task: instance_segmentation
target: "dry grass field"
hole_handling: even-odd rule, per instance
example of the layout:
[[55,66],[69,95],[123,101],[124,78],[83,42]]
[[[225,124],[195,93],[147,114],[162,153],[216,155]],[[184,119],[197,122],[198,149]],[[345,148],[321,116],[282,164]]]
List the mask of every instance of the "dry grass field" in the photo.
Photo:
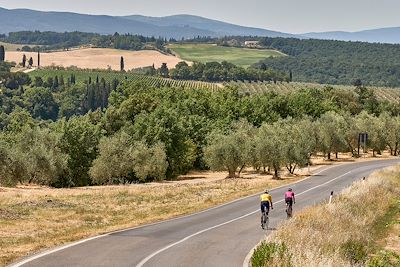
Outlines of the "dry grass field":
[[6,51],[17,51],[15,50],[20,49],[25,45],[18,44],[14,44],[2,42],[0,42],[0,45],[3,45],[4,46]]
[[[22,186],[15,188],[8,188],[0,187],[0,266],[3,266],[19,258],[38,251],[99,234],[116,230],[123,229],[188,214],[218,205],[241,197],[250,195],[260,192],[266,188],[272,188],[295,182],[307,176],[309,171],[314,172],[322,165],[354,161],[349,156],[341,154],[340,161],[324,162],[322,158],[314,159],[315,166],[298,170],[295,176],[289,176],[283,172],[281,180],[273,180],[271,175],[257,173],[249,170],[242,173],[242,178],[225,179],[227,172],[194,172],[181,177],[176,181],[157,183],[114,186],[101,186],[66,189],[57,189],[44,187]],[[369,158],[356,160],[369,160]]]
[[257,249],[253,255],[252,266],[294,266],[372,266],[400,266],[400,256],[395,254],[399,249],[399,234],[396,230],[399,222],[395,220],[400,214],[400,166],[395,166],[373,174],[365,181],[360,181],[355,183],[334,200],[332,204],[324,204],[309,208],[285,223],[262,244]]
[[[51,66],[53,65],[66,67],[75,66],[79,68],[98,69],[108,69],[109,67],[114,70],[120,70],[120,57],[124,56],[125,70],[142,67],[150,66],[154,64],[156,68],[160,67],[162,63],[167,63],[168,68],[173,68],[178,62],[182,61],[180,58],[169,55],[165,55],[157,51],[152,50],[132,51],[112,49],[102,48],[87,48],[68,51],[44,53],[41,53],[41,66]],[[32,57],[34,61],[34,66],[37,66],[37,52],[24,52],[10,51],[6,53],[6,61],[13,61],[20,64],[24,53],[28,59]]]
[[196,173],[182,181],[136,185],[91,187],[67,189],[55,189],[39,187],[15,188],[0,188],[0,267],[30,253],[87,237],[115,230],[122,229],[162,220],[198,211],[244,196],[259,192],[266,188],[270,188],[293,182],[303,178],[303,176],[292,177],[281,180],[274,180],[269,176],[260,176],[250,173],[245,178],[235,179],[225,179],[226,173]]

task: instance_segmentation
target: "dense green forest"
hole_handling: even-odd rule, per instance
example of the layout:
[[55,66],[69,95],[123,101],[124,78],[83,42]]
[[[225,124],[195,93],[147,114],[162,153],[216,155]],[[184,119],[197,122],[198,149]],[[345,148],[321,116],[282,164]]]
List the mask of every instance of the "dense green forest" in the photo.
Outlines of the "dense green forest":
[[[358,131],[369,131],[371,142],[367,145],[378,153],[388,146],[394,154],[398,153],[400,128],[397,105],[389,102],[378,101],[372,90],[359,86],[355,91],[327,88],[302,90],[285,95],[269,92],[253,95],[241,95],[237,87],[229,87],[213,90],[167,87],[155,87],[132,81],[122,81],[113,85],[100,77],[87,82],[76,82],[74,75],[43,81],[39,77],[32,80],[26,74],[1,71],[0,114],[0,184],[5,185],[30,182],[60,187],[148,181],[173,178],[192,169],[202,169],[227,170],[232,177],[246,165],[258,169],[269,168],[279,174],[280,168],[285,167],[291,171],[307,163],[311,155],[318,152],[328,155],[343,151],[356,152]],[[4,63],[0,63],[3,69],[7,69]]]
[[306,82],[312,82],[326,84],[342,84],[351,85],[357,80],[361,80],[363,84],[373,86],[397,87],[400,86],[400,45],[396,44],[386,44],[359,42],[350,42],[330,40],[303,39],[289,38],[276,38],[249,36],[228,36],[220,38],[199,37],[188,40],[184,40],[185,43],[215,43],[222,46],[226,46],[243,47],[245,41],[252,40],[259,41],[259,48],[274,49],[285,53],[288,57],[267,58],[254,66],[262,69],[268,68],[286,73],[292,72],[293,81]]
[[266,67],[286,72],[292,71],[294,81],[311,82],[333,84],[352,84],[357,79],[361,80],[363,84],[368,85],[395,87],[400,85],[400,45],[370,43],[321,40],[308,39],[304,40],[289,38],[262,38],[259,43],[264,47],[276,49],[288,55],[288,57],[272,58],[265,59],[262,63],[256,65],[260,67]]
[[195,62],[191,67],[185,62],[180,62],[168,73],[168,77],[179,80],[194,80],[212,82],[241,81],[272,81],[276,83],[278,81],[284,81],[289,82],[290,80],[289,74],[274,71],[271,69],[260,69],[239,67],[231,63],[224,61],[220,63],[216,62],[201,63]]

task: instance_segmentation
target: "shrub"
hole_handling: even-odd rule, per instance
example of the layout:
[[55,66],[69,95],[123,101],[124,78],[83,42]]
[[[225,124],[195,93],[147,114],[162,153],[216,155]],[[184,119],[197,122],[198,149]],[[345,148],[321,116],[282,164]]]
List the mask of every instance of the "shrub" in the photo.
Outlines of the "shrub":
[[255,250],[251,259],[251,266],[254,267],[276,266],[283,267],[289,267],[293,266],[292,261],[292,257],[285,243],[281,243],[267,242],[263,241]]
[[380,251],[378,254],[373,257],[367,262],[366,266],[371,267],[396,267],[400,266],[400,255],[394,252],[390,251]]
[[341,252],[344,257],[352,263],[350,264],[356,264],[365,263],[366,260],[368,255],[366,250],[366,246],[360,241],[350,240],[341,245]]

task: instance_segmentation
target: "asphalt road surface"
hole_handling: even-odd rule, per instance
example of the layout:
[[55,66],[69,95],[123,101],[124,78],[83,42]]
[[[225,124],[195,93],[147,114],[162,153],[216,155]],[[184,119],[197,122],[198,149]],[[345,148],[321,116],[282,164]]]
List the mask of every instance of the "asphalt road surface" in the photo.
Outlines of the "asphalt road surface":
[[[251,249],[267,234],[274,230],[278,223],[286,219],[283,195],[288,186],[271,190],[274,203],[274,209],[270,214],[270,226],[271,230],[265,231],[260,228],[259,195],[248,197],[211,209],[196,214],[162,222],[108,234],[75,243],[39,254],[23,260],[13,266],[83,266],[87,267],[94,266],[189,266],[193,267],[202,266],[243,266],[244,259]],[[291,186],[296,194],[296,203],[293,208],[294,213],[303,208],[328,199],[331,191],[338,193],[344,188],[349,186],[353,181],[361,179],[376,170],[400,163],[400,159],[392,159],[390,160],[380,160],[356,163],[349,163],[329,167],[325,167],[313,176]]]

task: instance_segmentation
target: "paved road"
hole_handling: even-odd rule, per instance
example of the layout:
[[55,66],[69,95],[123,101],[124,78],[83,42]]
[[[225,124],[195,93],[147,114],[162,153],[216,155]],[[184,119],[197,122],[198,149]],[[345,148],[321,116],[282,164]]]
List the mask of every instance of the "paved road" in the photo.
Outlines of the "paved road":
[[[53,251],[46,252],[24,260],[16,266],[129,266],[208,266],[242,266],[245,258],[249,251],[270,231],[264,232],[259,225],[259,202],[258,195],[239,200],[204,212],[160,223],[109,234]],[[330,191],[338,192],[349,185],[355,180],[368,175],[375,170],[399,163],[400,159],[391,159],[347,164],[331,167],[324,167],[318,174],[291,186],[297,194],[294,212],[303,208],[325,200],[329,197]],[[288,188],[284,187],[270,191],[276,206],[270,216],[270,227],[275,228],[279,222],[285,219],[284,204],[282,200],[284,191]]]

